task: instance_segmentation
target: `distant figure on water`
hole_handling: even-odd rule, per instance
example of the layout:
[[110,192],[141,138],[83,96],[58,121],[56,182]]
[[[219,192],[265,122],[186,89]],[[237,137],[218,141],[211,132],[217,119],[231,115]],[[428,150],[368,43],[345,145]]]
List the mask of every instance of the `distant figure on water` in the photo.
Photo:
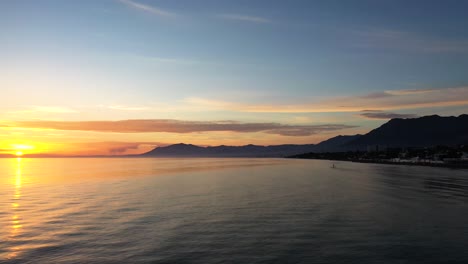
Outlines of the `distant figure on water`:
[[331,168],[335,168],[335,164],[333,163],[331,167]]

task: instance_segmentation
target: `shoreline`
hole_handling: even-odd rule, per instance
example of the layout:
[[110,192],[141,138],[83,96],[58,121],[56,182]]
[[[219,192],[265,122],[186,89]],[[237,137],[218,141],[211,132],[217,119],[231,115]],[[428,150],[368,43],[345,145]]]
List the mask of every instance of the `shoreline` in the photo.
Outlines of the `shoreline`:
[[349,159],[327,159],[315,158],[295,157],[287,157],[285,158],[296,159],[303,159],[322,160],[337,161],[341,161],[361,163],[385,164],[388,165],[398,165],[417,166],[432,167],[436,167],[456,169],[468,169],[468,162],[462,163],[441,163],[419,162],[396,162],[385,160],[371,160]]

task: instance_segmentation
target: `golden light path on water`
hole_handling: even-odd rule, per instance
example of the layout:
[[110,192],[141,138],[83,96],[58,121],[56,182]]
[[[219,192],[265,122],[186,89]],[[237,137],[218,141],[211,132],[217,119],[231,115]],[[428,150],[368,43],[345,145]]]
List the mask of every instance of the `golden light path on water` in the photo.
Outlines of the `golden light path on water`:
[[[21,217],[19,213],[21,196],[22,178],[22,157],[17,157],[16,160],[16,172],[12,181],[13,186],[14,184],[14,192],[12,205],[11,228],[9,238],[10,241],[14,241],[19,234],[21,233],[22,229]],[[7,256],[8,259],[12,259],[17,257],[21,251],[21,247],[11,247],[8,255]]]
[[[336,163],[336,169],[330,169],[331,161],[283,159],[202,159],[106,158],[68,158],[38,159],[20,157],[0,160],[0,210],[0,263],[163,263],[181,263],[181,258],[200,258],[199,263],[274,263],[322,263],[325,258],[347,263],[351,259],[358,259],[360,263],[396,263],[401,262],[468,263],[467,244],[467,226],[468,182],[466,170],[344,162]],[[415,250],[413,255],[407,252],[406,247]]]

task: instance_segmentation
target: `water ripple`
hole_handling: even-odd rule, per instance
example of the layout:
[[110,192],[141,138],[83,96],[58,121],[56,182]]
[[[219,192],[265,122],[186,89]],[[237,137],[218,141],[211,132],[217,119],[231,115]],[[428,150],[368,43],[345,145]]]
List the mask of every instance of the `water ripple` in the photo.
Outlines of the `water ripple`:
[[[339,164],[340,170],[330,170],[327,161],[307,161],[264,159],[186,159],[181,162],[176,159],[159,160],[149,159],[42,159],[20,162],[3,159],[0,164],[4,176],[0,189],[0,263],[280,263],[468,263],[468,227],[465,220],[468,216],[468,175],[466,170],[346,163]],[[70,175],[63,175],[62,167],[75,168]]]

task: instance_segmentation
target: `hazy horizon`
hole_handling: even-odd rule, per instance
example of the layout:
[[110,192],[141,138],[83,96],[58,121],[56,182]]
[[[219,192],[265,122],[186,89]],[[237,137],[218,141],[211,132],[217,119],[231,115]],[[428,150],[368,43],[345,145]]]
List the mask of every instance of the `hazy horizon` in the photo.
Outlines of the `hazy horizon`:
[[243,145],[314,144],[338,135],[364,134],[393,118],[406,118],[437,114],[443,116],[468,114],[468,60],[467,3],[463,1],[293,1],[167,1],[133,0],[71,1],[44,0],[40,1],[0,1],[0,41],[2,102],[0,116],[0,155],[125,155],[147,152],[155,147],[181,142],[204,146],[229,145]]
[[0,0],[0,262],[15,264],[125,263],[198,264],[240,263],[258,264],[273,263],[468,263],[468,210],[468,0],[288,0]]

